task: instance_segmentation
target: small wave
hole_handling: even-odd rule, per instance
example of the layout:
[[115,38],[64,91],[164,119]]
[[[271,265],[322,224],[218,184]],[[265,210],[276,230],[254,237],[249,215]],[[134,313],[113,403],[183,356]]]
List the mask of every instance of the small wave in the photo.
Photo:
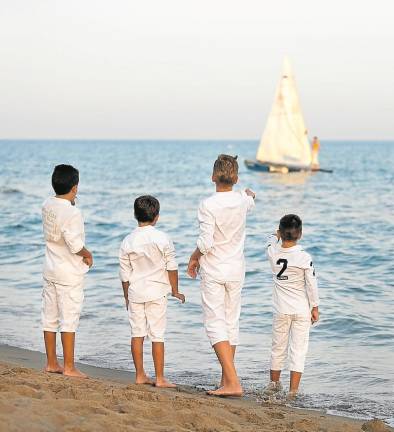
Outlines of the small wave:
[[17,195],[23,195],[24,193],[24,192],[16,188],[8,187],[0,187],[0,193],[4,194]]

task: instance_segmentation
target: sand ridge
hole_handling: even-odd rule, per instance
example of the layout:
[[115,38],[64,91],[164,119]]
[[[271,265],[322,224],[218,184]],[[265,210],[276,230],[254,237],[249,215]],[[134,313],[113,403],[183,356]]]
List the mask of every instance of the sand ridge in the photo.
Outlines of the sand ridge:
[[0,363],[0,432],[39,431],[74,432],[97,431],[145,431],[149,432],[164,431],[222,432],[229,431],[256,432],[283,432],[287,431],[302,432],[360,432],[363,422],[326,415],[318,412],[300,411],[278,406],[263,406],[249,401],[216,399],[197,392],[156,389],[148,386],[127,385],[117,382],[99,379],[78,380],[54,374],[50,374],[8,363]]

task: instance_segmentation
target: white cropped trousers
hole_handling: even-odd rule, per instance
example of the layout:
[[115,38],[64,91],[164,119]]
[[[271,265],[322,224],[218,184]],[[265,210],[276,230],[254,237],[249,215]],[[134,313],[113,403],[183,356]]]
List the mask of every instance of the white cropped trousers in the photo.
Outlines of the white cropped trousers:
[[63,285],[44,279],[42,298],[42,325],[44,331],[55,332],[75,332],[78,326],[84,298],[83,285],[83,280],[75,285]]
[[241,306],[241,294],[243,281],[227,282],[221,282],[208,279],[205,276],[201,281],[201,293],[204,323],[206,332],[212,346],[221,341],[229,341],[230,345],[239,345],[239,322]]
[[311,324],[311,320],[310,316],[294,314],[293,315],[285,314],[275,313],[273,318],[272,335],[271,370],[282,370],[288,357],[288,362],[289,370],[302,373],[304,369],[305,360],[308,349],[309,337],[309,333]]

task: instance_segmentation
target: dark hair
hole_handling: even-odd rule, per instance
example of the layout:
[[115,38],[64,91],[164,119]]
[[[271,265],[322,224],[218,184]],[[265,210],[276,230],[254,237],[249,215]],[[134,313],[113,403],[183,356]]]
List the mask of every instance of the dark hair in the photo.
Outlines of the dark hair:
[[236,183],[238,174],[238,167],[237,156],[232,156],[224,154],[220,154],[216,160],[214,164],[213,170],[213,174],[216,178],[219,183],[228,184],[232,185]]
[[302,221],[299,216],[293,214],[289,214],[284,216],[280,219],[279,228],[280,233],[282,241],[295,241],[299,238],[302,233]]
[[145,195],[137,198],[134,203],[134,215],[138,222],[153,222],[155,218],[159,213],[160,209],[160,204],[158,200],[154,197],[149,195]]
[[62,164],[55,166],[52,176],[52,186],[54,190],[57,195],[62,195],[66,194],[71,191],[73,186],[78,185],[79,181],[79,171],[71,165]]

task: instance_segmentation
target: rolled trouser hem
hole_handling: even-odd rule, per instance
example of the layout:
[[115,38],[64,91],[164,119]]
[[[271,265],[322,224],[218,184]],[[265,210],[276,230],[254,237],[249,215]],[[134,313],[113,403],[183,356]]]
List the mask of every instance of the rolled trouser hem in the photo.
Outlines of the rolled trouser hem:
[[144,338],[148,336],[147,333],[143,334],[138,334],[138,333],[136,334],[132,333],[131,336],[133,338]]
[[57,333],[59,328],[58,327],[54,328],[47,327],[43,327],[43,331]]
[[234,341],[235,340],[231,340],[228,336],[224,336],[222,337],[212,338],[208,337],[211,344],[211,346],[212,346],[220,342],[223,342],[228,341],[230,345],[235,346],[239,345],[239,341],[238,339]]
[[60,331],[61,333],[65,332],[70,333],[76,333],[76,330],[78,329],[74,328],[69,328],[65,327],[67,328],[61,328]]
[[228,337],[224,337],[220,338],[214,339],[209,338],[210,340],[211,346],[213,346],[220,342],[229,342],[229,341]]
[[160,343],[164,343],[164,338],[150,338],[150,339],[152,343],[157,343],[155,342]]
[[270,366],[270,370],[280,371],[283,370],[284,366],[284,363],[275,362],[271,362]]
[[291,372],[295,372],[302,373],[304,372],[304,367],[297,366],[293,366],[289,365],[289,369]]

